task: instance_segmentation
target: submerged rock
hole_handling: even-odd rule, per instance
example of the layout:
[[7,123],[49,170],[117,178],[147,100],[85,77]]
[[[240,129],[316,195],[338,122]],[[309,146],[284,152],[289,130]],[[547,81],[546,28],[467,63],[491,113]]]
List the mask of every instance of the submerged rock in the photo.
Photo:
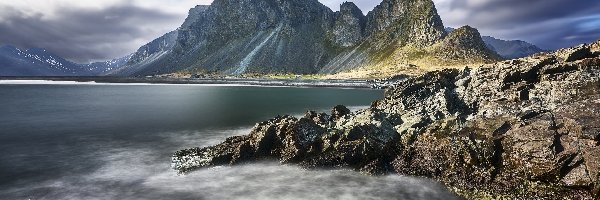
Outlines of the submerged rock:
[[473,69],[437,71],[399,81],[386,90],[384,99],[374,102],[370,108],[353,112],[342,106],[336,106],[330,114],[310,112],[300,119],[288,116],[279,117],[257,124],[249,135],[233,137],[216,146],[178,151],[173,157],[173,166],[177,171],[186,172],[199,168],[222,165],[230,165],[259,160],[278,160],[283,163],[293,163],[309,168],[349,168],[372,175],[393,173],[431,178],[440,181],[458,194],[466,198],[551,199],[600,199],[600,57],[594,53],[594,44],[484,66]]

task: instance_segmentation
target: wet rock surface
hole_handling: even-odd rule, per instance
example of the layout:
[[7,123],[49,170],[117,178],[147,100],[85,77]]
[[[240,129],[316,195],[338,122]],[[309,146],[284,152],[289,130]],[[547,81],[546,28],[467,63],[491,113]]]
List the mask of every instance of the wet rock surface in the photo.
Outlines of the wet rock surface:
[[468,199],[493,198],[522,199],[599,199],[600,182],[600,68],[598,55],[592,52],[598,43],[531,57],[501,62],[473,69],[437,71],[399,81],[388,88],[384,99],[374,102],[370,108],[350,113],[342,106],[335,107],[331,114],[310,112],[301,118],[282,116],[257,124],[249,135],[232,137],[217,146],[182,150],[173,155],[173,168],[184,173],[201,168],[223,165],[232,165],[261,160],[277,160],[310,168],[349,168],[372,175],[393,173],[430,178],[440,181],[456,193]]

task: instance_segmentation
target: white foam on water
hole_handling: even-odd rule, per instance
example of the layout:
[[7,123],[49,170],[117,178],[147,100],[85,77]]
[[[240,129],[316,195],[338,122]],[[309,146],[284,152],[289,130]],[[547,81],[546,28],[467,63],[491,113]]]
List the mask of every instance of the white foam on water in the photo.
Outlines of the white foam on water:
[[[170,157],[171,151],[198,146],[216,145],[229,136],[248,134],[251,127],[243,127],[238,129],[222,130],[167,132],[163,134],[164,142],[159,145],[143,147],[128,146],[121,144],[114,144],[102,148],[110,151],[91,152],[100,167],[96,169],[90,169],[89,173],[66,175],[56,180],[24,184],[0,192],[0,196],[11,197],[21,197],[17,199],[104,199],[238,199],[242,200],[249,199],[273,200],[278,199],[385,199],[428,200],[457,199],[440,184],[424,179],[391,175],[380,177],[367,176],[350,170],[306,170],[293,165],[281,165],[277,163],[257,163],[235,166],[217,167],[199,170],[186,175],[179,175],[170,168]],[[73,164],[84,161],[72,160]]]
[[61,81],[41,80],[0,80],[0,84],[9,85],[75,85],[73,84],[82,85],[87,85],[98,84],[95,82],[87,82],[67,81]]
[[[184,86],[193,86],[216,87],[261,87],[276,88],[280,87],[285,88],[292,87],[294,86],[278,86],[262,85],[240,84],[192,84],[160,83],[109,83],[90,81],[83,82],[77,81],[64,81],[42,80],[0,80],[0,85],[103,85],[126,86],[169,86],[173,85]],[[267,84],[269,83],[265,82]]]
[[[221,84],[202,84],[188,83],[184,84],[174,83],[110,83],[91,81],[65,81],[43,80],[0,80],[0,85],[98,85],[121,86],[175,86],[173,85],[182,86],[190,86],[213,87],[253,87],[276,88],[313,88],[313,84],[309,83],[299,83],[295,84],[283,85],[281,84],[287,84],[281,81],[233,81],[233,83]],[[326,86],[328,85],[337,89],[356,89],[358,88],[344,87],[339,87],[339,84],[332,83],[328,84],[326,82],[322,82],[317,85]]]

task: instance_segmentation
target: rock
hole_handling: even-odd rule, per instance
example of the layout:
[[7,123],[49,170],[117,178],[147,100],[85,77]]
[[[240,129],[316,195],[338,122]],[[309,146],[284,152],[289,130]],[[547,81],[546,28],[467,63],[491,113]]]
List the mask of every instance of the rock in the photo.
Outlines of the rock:
[[595,185],[594,189],[594,193],[598,196],[598,189],[600,186],[600,147],[597,146],[595,147],[584,150],[585,151],[583,155],[586,167],[590,177]]
[[308,111],[303,118],[310,119],[314,121],[315,123],[324,127],[328,126],[330,122],[331,117],[328,115],[324,113],[319,113],[312,111]]
[[599,199],[600,174],[600,65],[589,65],[587,56],[577,56],[582,47],[576,47],[516,60],[495,63],[476,68],[452,69],[429,72],[420,76],[406,78],[388,86],[383,99],[375,101],[370,108],[352,112],[342,105],[333,108],[331,116],[323,113],[309,112],[302,118],[298,119],[289,116],[279,117],[256,125],[249,135],[229,138],[221,144],[211,147],[190,149],[177,152],[173,157],[173,165],[176,170],[184,172],[212,166],[238,164],[263,159],[274,159],[286,163],[294,163],[307,168],[349,168],[367,174],[376,175],[393,173],[431,178],[443,183],[465,198],[478,198],[482,197],[516,199]]
[[578,46],[573,48],[563,49],[556,52],[557,57],[558,57],[566,62],[570,62],[587,58],[593,57],[593,55],[589,46],[585,45],[580,45]]
[[337,121],[341,118],[349,114],[350,114],[350,110],[344,106],[343,105],[339,105],[335,107],[334,107],[331,112],[331,121]]
[[600,40],[599,40],[595,42],[590,45],[590,50],[594,55],[599,56],[600,56]]

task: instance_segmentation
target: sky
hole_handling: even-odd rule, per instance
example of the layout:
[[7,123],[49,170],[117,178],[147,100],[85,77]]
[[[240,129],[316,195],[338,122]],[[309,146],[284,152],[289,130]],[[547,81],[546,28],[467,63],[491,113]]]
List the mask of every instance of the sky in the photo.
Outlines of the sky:
[[[0,44],[8,44],[23,48],[44,48],[61,56],[80,63],[107,60],[124,56],[135,51],[141,46],[166,33],[174,30],[181,25],[187,15],[188,10],[196,5],[209,5],[213,0],[34,0],[0,0]],[[504,39],[518,39],[527,41],[545,49],[557,49],[600,40],[600,1],[596,0],[433,0],[443,21],[445,26],[456,28],[467,24],[479,29],[482,34]],[[379,4],[380,0],[353,0],[366,13]],[[318,0],[335,11],[339,9],[339,5],[347,0]]]

